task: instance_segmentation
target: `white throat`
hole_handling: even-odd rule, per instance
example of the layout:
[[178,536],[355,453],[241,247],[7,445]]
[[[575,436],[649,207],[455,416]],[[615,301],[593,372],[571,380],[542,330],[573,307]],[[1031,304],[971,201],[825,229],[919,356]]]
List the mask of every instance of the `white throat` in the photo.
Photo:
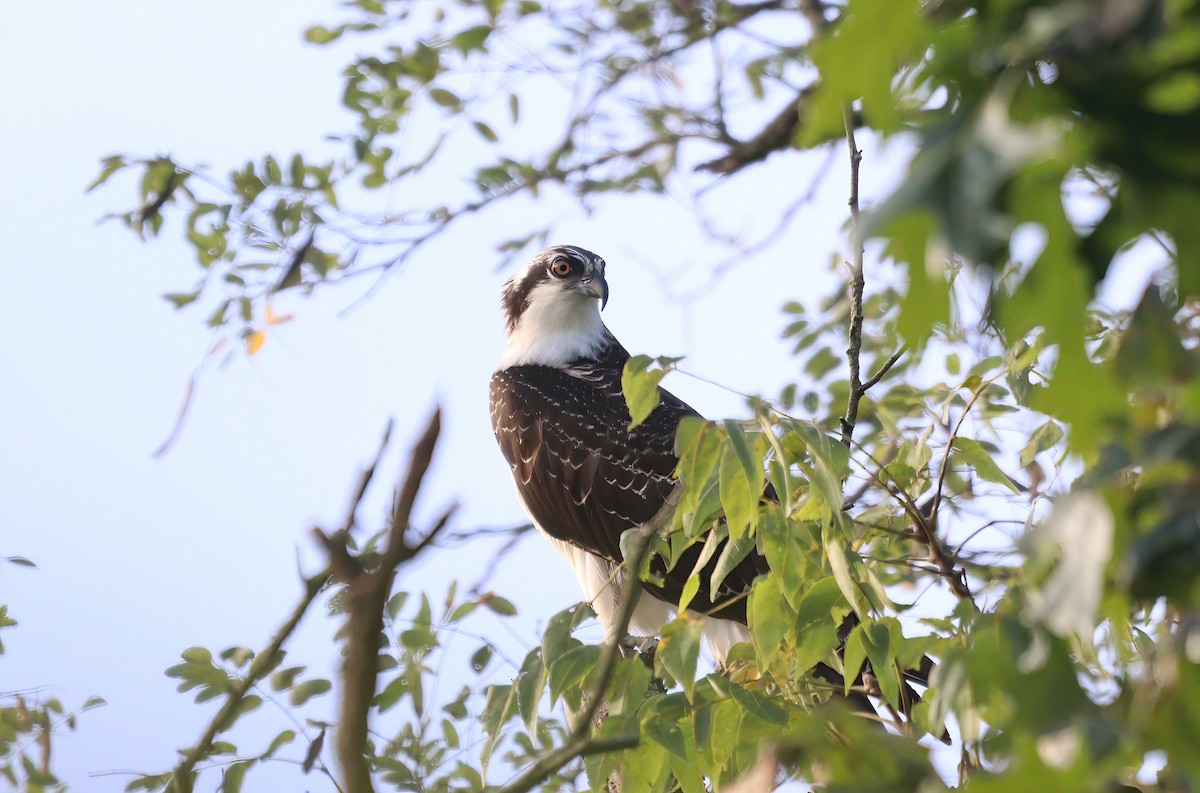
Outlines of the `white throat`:
[[600,316],[599,303],[596,299],[574,292],[564,290],[556,284],[548,282],[539,285],[531,292],[529,302],[510,334],[497,370],[520,365],[540,365],[564,368],[571,360],[596,354],[604,346],[608,333]]

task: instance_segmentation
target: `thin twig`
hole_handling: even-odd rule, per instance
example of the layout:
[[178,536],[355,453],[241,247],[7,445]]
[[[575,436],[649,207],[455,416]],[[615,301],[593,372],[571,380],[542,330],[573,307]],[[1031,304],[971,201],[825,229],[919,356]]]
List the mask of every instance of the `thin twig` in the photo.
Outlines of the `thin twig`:
[[865,390],[860,378],[863,314],[863,302],[865,285],[864,274],[864,243],[861,237],[861,218],[859,202],[859,178],[862,153],[857,147],[851,109],[849,105],[842,109],[850,162],[850,192],[849,203],[851,218],[851,238],[853,245],[853,259],[850,265],[849,291],[850,295],[850,322],[847,354],[850,380],[848,400],[845,414],[842,420],[842,443],[850,447],[857,419],[858,407]]
[[185,753],[184,757],[173,772],[173,788],[181,793],[189,793],[193,789],[195,765],[209,750],[217,734],[227,727],[229,721],[249,690],[275,667],[277,655],[330,577],[327,570],[306,579],[304,594],[290,616],[264,650],[258,653],[244,677],[234,684],[221,708],[211,721],[198,743]]
[[355,527],[358,507],[364,497],[366,492],[379,465],[389,442],[393,426],[393,421],[389,419],[385,427],[381,441],[377,452],[369,467],[362,472],[355,491],[351,499],[350,506],[342,526],[341,531],[348,533]]
[[[896,363],[904,351],[903,347],[891,356],[874,376],[864,383],[861,379],[861,359],[864,292],[865,288],[864,269],[864,241],[861,234],[860,185],[860,167],[863,155],[857,145],[855,131],[860,124],[852,105],[846,104],[842,110],[844,132],[849,154],[850,171],[849,204],[851,219],[852,260],[849,264],[850,323],[846,353],[849,367],[849,387],[846,410],[841,420],[841,439],[844,446],[851,447],[861,399]],[[801,9],[812,29],[813,38],[829,30],[831,22],[825,16],[826,6],[823,0],[801,0]]]
[[902,345],[893,355],[888,358],[875,374],[866,381],[861,384],[860,391],[863,394],[879,382],[884,375],[897,363],[907,349],[906,345]]

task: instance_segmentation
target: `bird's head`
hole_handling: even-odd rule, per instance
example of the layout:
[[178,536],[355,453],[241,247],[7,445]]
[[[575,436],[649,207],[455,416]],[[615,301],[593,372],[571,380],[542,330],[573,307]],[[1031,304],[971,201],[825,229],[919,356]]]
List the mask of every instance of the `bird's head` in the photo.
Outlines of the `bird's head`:
[[509,341],[505,356],[507,366],[522,363],[563,366],[571,360],[595,352],[611,337],[598,314],[608,300],[608,287],[605,277],[605,261],[600,257],[578,246],[561,245],[548,248],[537,255],[507,282],[502,295],[502,304]]

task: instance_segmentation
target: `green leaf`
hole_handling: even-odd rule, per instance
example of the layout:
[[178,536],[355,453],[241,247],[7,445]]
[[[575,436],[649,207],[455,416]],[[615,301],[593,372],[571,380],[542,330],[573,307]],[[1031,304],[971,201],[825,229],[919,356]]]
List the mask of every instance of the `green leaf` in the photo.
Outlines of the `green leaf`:
[[220,789],[222,793],[239,793],[242,786],[245,774],[254,764],[254,761],[241,761],[235,762],[224,768],[222,775],[222,780]]
[[485,123],[480,121],[473,121],[472,124],[476,131],[486,140],[493,143],[498,142],[499,138],[493,129]]
[[[900,707],[900,683],[899,674],[894,661],[897,649],[891,642],[890,622],[894,622],[894,618],[884,618],[874,623],[863,626],[862,643],[884,697],[893,707]],[[899,635],[899,624],[896,622],[896,631]]]
[[619,762],[619,771],[622,784],[622,793],[660,793],[669,774],[669,765],[667,761],[667,751],[659,742],[642,740],[636,748],[621,755]]
[[705,495],[710,477],[717,467],[725,437],[717,428],[715,424],[696,417],[688,416],[680,422],[676,434],[675,451],[679,459],[676,470],[686,489],[679,507],[680,513],[693,518],[688,522],[689,536],[694,536],[697,525],[702,521],[695,518],[706,519],[708,515],[697,515]]
[[725,545],[719,556],[710,581],[710,599],[716,601],[721,585],[730,572],[747,557],[751,550],[756,547],[755,538],[745,535],[735,540],[731,538]]
[[329,680],[317,678],[299,684],[293,687],[289,694],[289,700],[293,706],[300,706],[313,697],[322,695],[329,692],[333,686]]
[[976,440],[963,437],[955,437],[952,446],[961,453],[962,457],[975,471],[982,478],[988,481],[1004,485],[1014,493],[1020,494],[1020,490],[1014,482],[998,466],[990,453]]
[[809,624],[798,631],[795,652],[795,664],[798,669],[810,669],[820,662],[828,658],[839,644],[836,627],[832,622],[826,622],[822,624]]
[[557,659],[573,648],[581,646],[581,642],[573,637],[572,632],[586,620],[594,616],[594,611],[587,604],[579,604],[556,614],[549,619],[543,632],[542,643],[542,659]]
[[727,533],[718,529],[709,532],[706,536],[700,552],[697,556],[691,572],[682,589],[677,611],[681,613],[686,610],[691,601],[698,592],[703,580],[703,571],[723,541],[727,539]]
[[306,42],[322,45],[330,43],[340,37],[342,32],[340,29],[336,30],[332,30],[321,26],[312,26],[304,31],[304,38]]
[[[697,565],[689,575],[682,588],[677,610],[681,612],[684,611],[699,591],[701,576],[701,568],[704,566],[698,561]],[[717,545],[713,542],[713,550]],[[715,533],[709,536],[715,538]]]
[[304,671],[306,667],[302,666],[293,667],[280,669],[271,675],[270,682],[273,690],[277,692],[291,687],[298,676]]
[[654,360],[647,355],[632,356],[626,363],[622,375],[622,388],[630,416],[629,429],[633,429],[647,419],[660,402],[658,385],[666,374],[666,369],[649,369]]
[[748,609],[749,627],[761,669],[768,668],[778,652],[783,639],[787,634],[793,623],[780,589],[778,579],[774,574],[758,578],[754,585],[749,597]]
[[380,713],[388,713],[408,692],[408,674],[397,674],[395,678],[392,678],[374,698],[371,704],[378,709]]
[[470,662],[472,669],[477,673],[483,672],[490,661],[494,651],[492,646],[488,644],[484,644],[472,655]]
[[186,661],[191,663],[211,665],[212,661],[212,655],[210,651],[203,647],[196,646],[185,649],[180,656]]
[[489,762],[502,734],[501,729],[513,712],[516,704],[515,688],[511,685],[494,685],[488,687],[483,713],[481,719],[488,737],[482,748],[480,761],[485,780]]
[[854,683],[862,669],[867,657],[866,647],[864,641],[864,623],[857,624],[847,638],[844,651],[844,681],[846,693]]
[[1031,434],[1030,439],[1020,454],[1020,465],[1024,468],[1029,466],[1033,461],[1036,455],[1053,447],[1063,438],[1064,433],[1058,423],[1053,420],[1049,420]]
[[725,514],[730,536],[736,539],[745,537],[751,526],[756,522],[760,493],[752,489],[737,454],[732,448],[732,444],[728,444],[722,449],[719,472],[720,501]]
[[518,613],[515,605],[505,598],[493,594],[489,594],[480,598],[480,602],[493,612],[501,616],[514,616]]
[[606,694],[610,716],[636,713],[646,696],[652,677],[652,669],[640,658],[619,658]]
[[795,429],[808,451],[812,466],[808,469],[813,495],[817,497],[822,507],[823,514],[826,519],[842,514],[842,482],[849,469],[849,450],[842,444],[811,424],[797,423]]
[[764,482],[764,473],[761,459],[754,452],[750,441],[741,423],[733,420],[726,420],[723,424],[729,439],[729,445],[735,454],[741,466],[751,491],[761,492]]
[[530,735],[536,735],[538,722],[540,704],[546,681],[546,670],[539,649],[534,649],[528,653],[515,682],[518,709]]
[[117,155],[104,158],[103,163],[103,167],[99,175],[85,188],[85,192],[89,193],[99,186],[105,183],[113,174],[127,166],[129,164],[123,156]]
[[647,703],[647,707],[641,717],[641,727],[643,734],[679,758],[686,759],[687,756],[685,738],[678,719],[661,712],[663,704],[670,695],[655,698]]
[[549,688],[552,704],[568,691],[582,684],[594,671],[601,655],[601,647],[593,645],[581,645],[570,650],[561,656],[554,659],[549,665]]
[[766,723],[783,726],[788,723],[788,716],[785,709],[765,695],[757,691],[751,691],[735,684],[729,686],[729,693],[732,698],[745,712]]
[[10,557],[4,557],[4,560],[8,562],[19,566],[36,567],[36,564],[27,558],[18,556],[12,556]]
[[854,578],[842,543],[841,532],[834,530],[827,530],[823,532],[825,550],[833,576],[843,596],[853,609],[861,617],[864,611],[860,601],[860,590]]
[[452,611],[447,620],[450,623],[454,623],[463,619],[476,609],[479,604],[477,601],[467,601],[460,604]]
[[267,748],[260,757],[260,759],[268,759],[277,751],[284,746],[290,743],[296,738],[297,734],[294,730],[286,729],[278,734],[271,742]]
[[408,597],[408,592],[400,591],[391,596],[385,604],[385,613],[387,617],[394,620],[402,611]]
[[459,32],[451,38],[451,45],[458,49],[465,55],[474,50],[483,50],[486,41],[493,29],[491,25],[479,25]]
[[830,35],[814,35],[809,47],[812,59],[821,76],[804,117],[802,145],[812,146],[839,133],[843,129],[842,110],[861,97],[864,116],[872,127],[884,132],[896,132],[902,121],[892,90],[898,65],[916,60],[929,44],[918,0],[851,0]]
[[797,607],[800,601],[811,585],[807,557],[808,547],[801,527],[812,527],[813,523],[794,523],[781,518],[779,510],[769,508],[763,512],[763,520],[756,532],[765,556],[782,595],[793,608]]
[[442,88],[433,88],[429,90],[429,98],[440,106],[457,111],[461,110],[462,106],[462,101],[457,95],[450,91]]
[[796,606],[797,625],[801,627],[829,621],[832,609],[840,603],[845,603],[840,583],[834,577],[823,577],[813,581],[809,581]]
[[232,726],[233,722],[242,716],[255,710],[262,705],[263,698],[254,694],[247,694],[238,703],[231,715],[229,721],[224,724],[226,729]]
[[663,628],[661,632],[661,639],[655,655],[656,661],[660,661],[666,670],[682,687],[689,701],[692,701],[702,633],[702,621],[696,616],[685,612]]

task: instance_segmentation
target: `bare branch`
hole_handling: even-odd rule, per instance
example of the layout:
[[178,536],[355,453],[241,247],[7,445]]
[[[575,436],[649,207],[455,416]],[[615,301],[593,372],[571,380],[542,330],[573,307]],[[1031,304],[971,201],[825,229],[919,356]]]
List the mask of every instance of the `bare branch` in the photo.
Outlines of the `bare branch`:
[[348,536],[344,530],[322,540],[339,575],[345,581],[348,606],[347,634],[342,672],[342,698],[336,747],[346,790],[356,793],[370,793],[374,790],[369,763],[363,753],[369,736],[369,715],[377,681],[377,657],[378,637],[383,628],[383,612],[398,567],[412,558],[434,538],[448,520],[453,510],[448,510],[423,539],[410,545],[405,537],[413,506],[429,466],[440,430],[440,409],[434,411],[423,434],[413,449],[408,470],[397,494],[385,550],[373,567],[368,569],[361,560],[351,557],[345,543]]
[[875,374],[871,376],[868,380],[861,384],[860,390],[863,394],[879,382],[884,375],[896,364],[903,355],[906,350],[906,346],[902,345],[893,355],[888,358]]
[[389,442],[393,426],[393,422],[389,419],[387,423],[377,452],[371,464],[362,473],[355,491],[352,497],[348,511],[341,530],[348,533],[355,527],[358,508],[372,480]]
[[842,442],[849,448],[857,421],[858,407],[865,390],[860,378],[863,313],[864,279],[864,243],[861,237],[861,219],[859,201],[859,175],[862,153],[857,147],[852,119],[852,110],[848,106],[842,109],[850,162],[850,188],[851,238],[853,246],[853,259],[850,265],[850,278],[849,285],[851,313],[847,354],[850,378],[850,385],[846,411],[842,421]]

